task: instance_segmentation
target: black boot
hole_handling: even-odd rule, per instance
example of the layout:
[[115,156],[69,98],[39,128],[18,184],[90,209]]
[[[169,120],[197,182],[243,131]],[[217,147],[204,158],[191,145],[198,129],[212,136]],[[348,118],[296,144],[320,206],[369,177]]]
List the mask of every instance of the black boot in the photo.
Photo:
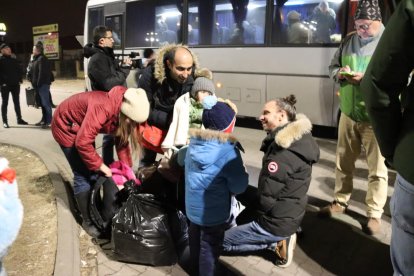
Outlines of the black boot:
[[88,192],[82,192],[78,194],[75,195],[79,210],[81,212],[83,221],[82,224],[82,228],[91,236],[95,238],[99,238],[101,234],[100,232],[95,226],[91,220],[89,211],[90,191],[86,191]]

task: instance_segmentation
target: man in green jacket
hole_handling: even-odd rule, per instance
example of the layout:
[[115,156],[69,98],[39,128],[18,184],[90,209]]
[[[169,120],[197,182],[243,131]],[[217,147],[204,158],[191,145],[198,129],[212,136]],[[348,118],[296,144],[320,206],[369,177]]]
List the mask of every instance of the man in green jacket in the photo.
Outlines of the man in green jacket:
[[360,0],[354,16],[356,31],[349,34],[344,39],[335,54],[329,67],[330,75],[335,81],[340,83],[340,103],[341,115],[339,123],[339,129],[336,156],[336,177],[334,193],[334,201],[320,210],[321,215],[329,216],[346,212],[353,188],[353,175],[355,168],[355,163],[361,152],[362,147],[365,152],[369,172],[368,179],[368,187],[365,202],[367,206],[367,224],[365,230],[370,234],[377,234],[381,229],[381,218],[387,197],[388,173],[371,125],[362,96],[364,92],[360,87],[360,83],[384,29],[381,19],[381,15],[377,0]]
[[[413,165],[414,161],[414,82],[411,78],[413,73],[414,63],[414,0],[403,0],[399,5],[388,23],[387,28],[380,41],[361,85],[365,92],[365,101],[382,154],[390,165],[396,169],[398,173],[391,202],[392,225],[391,244],[391,258],[394,270],[394,275],[414,275],[414,169]],[[411,82],[407,85],[409,78]]]

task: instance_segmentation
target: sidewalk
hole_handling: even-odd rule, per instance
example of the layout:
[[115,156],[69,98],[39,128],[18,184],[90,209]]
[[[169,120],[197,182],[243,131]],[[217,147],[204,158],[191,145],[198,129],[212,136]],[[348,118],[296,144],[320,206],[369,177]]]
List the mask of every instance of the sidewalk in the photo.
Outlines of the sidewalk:
[[[365,222],[364,211],[364,200],[366,188],[366,164],[358,160],[355,181],[354,195],[351,199],[350,213],[331,219],[322,219],[316,216],[317,209],[332,200],[332,192],[334,184],[333,168],[334,168],[335,141],[317,139],[321,149],[321,161],[314,167],[311,187],[309,191],[309,202],[308,209],[302,224],[303,234],[298,240],[292,265],[284,270],[274,266],[275,254],[269,250],[248,255],[222,256],[221,261],[229,270],[225,275],[392,275],[392,269],[389,256],[390,224],[388,200],[383,221],[384,233],[373,238],[360,231]],[[123,263],[111,260],[107,244],[100,246],[88,242],[87,259],[81,258],[79,241],[85,242],[85,235],[76,222],[69,208],[70,204],[65,188],[64,180],[71,181],[72,175],[70,168],[59,147],[54,141],[50,131],[33,126],[41,117],[41,110],[26,106],[24,89],[28,84],[23,84],[21,90],[21,105],[23,118],[32,125],[26,126],[17,126],[12,101],[10,100],[8,109],[10,129],[0,128],[0,142],[16,145],[35,152],[44,162],[49,170],[51,179],[56,188],[56,197],[58,212],[58,245],[54,275],[76,276],[82,275],[187,275],[178,265],[168,267],[152,267]],[[257,130],[236,128],[236,133],[246,150],[244,157],[253,184],[258,175],[262,154],[257,150],[264,133]],[[84,90],[83,80],[56,80],[52,86],[52,96],[57,104],[75,92],[80,92]],[[393,190],[391,185],[389,191],[389,197]],[[97,138],[97,143],[101,143],[101,139]]]

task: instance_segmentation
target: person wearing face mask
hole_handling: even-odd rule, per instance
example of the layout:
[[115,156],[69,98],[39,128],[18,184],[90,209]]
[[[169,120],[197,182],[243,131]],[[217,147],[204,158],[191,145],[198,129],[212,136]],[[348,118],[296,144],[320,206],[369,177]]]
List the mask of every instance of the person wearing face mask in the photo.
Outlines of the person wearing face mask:
[[320,215],[327,216],[344,213],[347,209],[353,188],[353,175],[355,168],[355,163],[363,147],[369,172],[367,194],[365,200],[367,207],[367,223],[363,230],[372,235],[379,233],[381,229],[381,218],[387,197],[388,179],[388,173],[376,139],[367,113],[363,96],[364,91],[360,88],[360,84],[375,49],[385,28],[381,21],[381,15],[377,0],[360,0],[354,17],[356,30],[345,37],[335,54],[329,67],[330,77],[340,84],[340,103],[341,115],[339,123],[336,157],[336,177],[333,202],[320,210]]

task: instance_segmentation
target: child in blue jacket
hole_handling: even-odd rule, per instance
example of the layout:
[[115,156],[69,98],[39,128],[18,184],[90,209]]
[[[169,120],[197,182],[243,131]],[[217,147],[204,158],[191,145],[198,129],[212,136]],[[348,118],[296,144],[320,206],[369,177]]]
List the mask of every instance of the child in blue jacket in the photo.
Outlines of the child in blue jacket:
[[203,102],[203,108],[202,123],[206,129],[190,129],[190,142],[185,159],[185,197],[187,217],[190,221],[189,234],[191,261],[193,268],[192,275],[214,275],[221,248],[225,230],[229,222],[232,195],[244,192],[248,184],[248,176],[243,163],[236,138],[231,135],[236,120],[235,111],[226,103],[217,101],[216,96],[207,96]]

